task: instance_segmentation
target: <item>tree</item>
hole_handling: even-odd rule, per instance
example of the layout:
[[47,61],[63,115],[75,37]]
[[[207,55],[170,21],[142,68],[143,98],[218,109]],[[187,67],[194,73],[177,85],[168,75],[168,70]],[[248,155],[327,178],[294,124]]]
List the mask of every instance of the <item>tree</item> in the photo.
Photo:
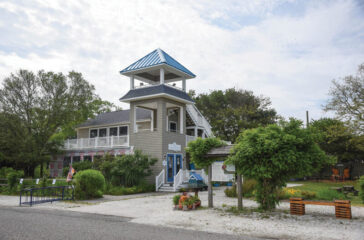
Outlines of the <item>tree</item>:
[[310,125],[313,131],[317,136],[317,142],[322,150],[323,150],[329,155],[336,157],[339,162],[345,162],[357,159],[360,159],[364,157],[364,149],[361,149],[364,143],[361,139],[362,137],[356,134],[343,122],[337,119],[323,118],[318,120],[314,120]]
[[258,182],[257,187],[256,199],[263,210],[270,210],[274,208],[278,202],[277,191],[284,186],[289,179],[293,177],[300,177],[311,174],[316,171],[320,170],[322,165],[332,161],[319,147],[315,142],[315,136],[310,129],[306,129],[302,128],[302,122],[297,120],[292,119],[288,122],[283,122],[279,125],[270,125],[266,127],[260,127],[242,132],[239,137],[231,155],[227,160],[227,164],[234,164],[237,172],[245,177],[254,179]]
[[198,168],[201,168],[208,169],[208,205],[211,209],[213,206],[213,200],[212,195],[213,197],[212,188],[212,164],[217,160],[215,159],[206,157],[207,153],[213,148],[218,147],[224,145],[224,143],[220,140],[216,138],[208,138],[204,139],[200,138],[197,138],[197,139],[188,143],[188,148],[187,146],[186,151],[190,154],[191,160]]
[[342,82],[334,80],[332,82],[333,86],[330,90],[329,94],[331,98],[328,102],[324,108],[325,111],[334,111],[339,118],[348,122],[354,126],[359,132],[364,133],[364,63],[358,66],[357,76],[350,75],[343,78]]
[[50,158],[50,154],[58,152],[65,138],[71,136],[75,136],[74,127],[78,124],[93,116],[101,109],[107,110],[112,107],[112,104],[101,100],[94,92],[94,86],[90,84],[83,78],[81,73],[71,72],[66,76],[61,73],[46,72],[42,70],[35,74],[33,72],[25,70],[20,70],[5,79],[0,90],[0,116],[1,120],[0,127],[0,151],[6,164],[24,169],[27,175],[33,175],[35,167],[41,163],[41,175],[43,175],[43,163],[48,162]]
[[215,135],[223,140],[234,142],[241,131],[243,130],[274,123],[278,118],[275,110],[270,107],[271,103],[269,98],[254,95],[253,92],[244,90],[239,90],[232,88],[224,91],[218,90],[213,91],[208,94],[201,94],[196,96],[195,91],[190,91],[189,93],[196,103],[197,108],[199,109],[209,122]]
[[143,181],[145,177],[150,176],[152,173],[151,167],[157,162],[157,158],[152,158],[147,155],[142,154],[142,151],[137,150],[131,155],[124,155],[120,157],[116,157],[116,158],[112,163],[111,176],[112,174],[112,182],[116,185],[121,185],[126,187],[130,187],[135,186],[139,184]]

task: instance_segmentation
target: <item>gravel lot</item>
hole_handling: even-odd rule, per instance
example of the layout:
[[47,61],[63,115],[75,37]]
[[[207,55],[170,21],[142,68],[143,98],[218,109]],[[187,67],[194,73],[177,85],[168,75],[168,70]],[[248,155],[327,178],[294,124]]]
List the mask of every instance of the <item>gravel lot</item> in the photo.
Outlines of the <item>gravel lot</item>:
[[[352,207],[353,220],[336,220],[333,206],[326,206],[306,205],[306,215],[302,216],[291,216],[288,212],[290,203],[286,202],[281,203],[277,210],[271,214],[257,213],[256,212],[236,215],[226,210],[231,206],[236,206],[236,199],[228,198],[224,196],[223,187],[214,190],[214,209],[203,209],[195,211],[176,211],[172,210],[172,203],[171,199],[174,194],[142,194],[116,197],[108,196],[102,199],[96,201],[71,203],[67,202],[57,202],[52,204],[48,203],[34,206],[34,208],[51,208],[71,211],[128,217],[132,218],[131,222],[153,225],[158,225],[220,233],[224,233],[242,235],[249,235],[255,237],[289,239],[364,239],[364,207]],[[0,205],[18,206],[18,198],[9,196],[0,196]],[[256,202],[244,199],[244,207],[257,207]],[[207,206],[207,192],[201,192],[200,196],[203,205]]]

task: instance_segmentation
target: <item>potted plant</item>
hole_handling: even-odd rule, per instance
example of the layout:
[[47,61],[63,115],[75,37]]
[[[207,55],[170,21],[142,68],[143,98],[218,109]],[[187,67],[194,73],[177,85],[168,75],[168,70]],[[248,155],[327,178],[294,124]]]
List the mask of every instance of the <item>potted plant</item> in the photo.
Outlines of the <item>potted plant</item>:
[[200,206],[201,204],[201,202],[199,198],[197,197],[199,196],[194,196],[192,197],[193,205],[193,209],[194,209]]
[[177,210],[178,208],[179,202],[181,195],[175,195],[173,198],[174,209]]
[[187,211],[188,210],[189,200],[190,199],[185,199],[182,203],[182,207],[183,211]]
[[188,199],[188,196],[185,195],[181,195],[183,196],[180,196],[179,203],[179,209],[182,209],[183,207],[183,203],[187,201],[186,200]]
[[188,209],[193,209],[194,207],[194,198],[193,197],[189,197],[187,200],[188,204]]

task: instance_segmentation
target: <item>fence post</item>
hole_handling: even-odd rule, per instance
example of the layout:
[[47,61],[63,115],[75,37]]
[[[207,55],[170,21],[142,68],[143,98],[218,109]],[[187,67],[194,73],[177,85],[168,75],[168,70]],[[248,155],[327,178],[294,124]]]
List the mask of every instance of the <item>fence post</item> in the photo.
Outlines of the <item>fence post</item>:
[[33,197],[33,193],[31,188],[30,193],[30,206],[32,206]]
[[62,189],[62,201],[64,198],[64,192],[65,186],[63,186]]
[[22,194],[22,189],[20,192],[20,199],[19,206],[21,206]]

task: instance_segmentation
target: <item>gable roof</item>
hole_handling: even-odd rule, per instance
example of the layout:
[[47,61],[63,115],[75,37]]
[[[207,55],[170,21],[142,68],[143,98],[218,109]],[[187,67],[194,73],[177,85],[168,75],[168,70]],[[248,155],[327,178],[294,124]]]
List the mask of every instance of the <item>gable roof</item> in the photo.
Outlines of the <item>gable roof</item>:
[[173,87],[169,86],[165,84],[161,84],[159,85],[154,85],[146,87],[129,90],[129,92],[121,98],[118,100],[127,102],[133,99],[141,99],[141,98],[153,95],[164,96],[162,95],[169,97],[176,98],[185,102],[191,103],[195,103],[194,102],[186,92],[177,89]]
[[138,70],[162,64],[165,64],[178,70],[183,72],[191,77],[195,77],[196,75],[194,74],[189,70],[161,49],[158,48],[132,64],[126,68],[120,71],[121,74]]
[[[83,123],[77,126],[77,128],[94,126],[105,125],[115,124],[123,122],[128,122],[130,121],[129,114],[130,116],[130,111],[129,109],[127,110],[121,110],[112,112],[108,112],[100,114],[93,119],[90,119]],[[136,116],[137,120],[151,119],[151,111],[146,109],[141,108],[137,108]]]

